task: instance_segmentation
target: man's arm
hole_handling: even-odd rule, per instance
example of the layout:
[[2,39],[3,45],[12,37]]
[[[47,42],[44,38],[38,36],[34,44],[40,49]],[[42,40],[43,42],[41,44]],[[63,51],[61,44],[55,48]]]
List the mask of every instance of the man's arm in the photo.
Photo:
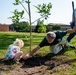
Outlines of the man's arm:
[[73,15],[72,14],[73,18],[74,25],[75,27],[75,12],[74,5],[74,1],[72,1],[72,3]]
[[28,54],[23,56],[23,60],[24,58],[25,60],[32,57],[32,55],[40,49],[40,46],[35,47],[32,51],[31,50],[29,54],[28,52]]
[[76,32],[76,26],[72,29],[68,29],[66,30],[67,34],[70,34]]

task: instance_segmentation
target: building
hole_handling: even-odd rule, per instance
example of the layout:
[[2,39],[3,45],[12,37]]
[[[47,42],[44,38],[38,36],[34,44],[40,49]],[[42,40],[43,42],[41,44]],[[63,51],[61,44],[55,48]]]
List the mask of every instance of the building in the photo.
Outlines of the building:
[[[6,31],[6,32],[10,31],[9,26],[9,24],[0,24],[0,31]],[[62,30],[66,30],[66,29],[70,28],[70,25],[61,24],[57,24],[61,26]],[[56,24],[49,23],[51,24],[48,24],[49,29],[46,31],[48,31],[52,30],[52,26]],[[32,32],[34,32],[36,25],[32,25],[31,28]],[[30,30],[29,29],[29,31],[30,31]]]
[[0,31],[9,31],[9,25],[5,24],[0,24]]

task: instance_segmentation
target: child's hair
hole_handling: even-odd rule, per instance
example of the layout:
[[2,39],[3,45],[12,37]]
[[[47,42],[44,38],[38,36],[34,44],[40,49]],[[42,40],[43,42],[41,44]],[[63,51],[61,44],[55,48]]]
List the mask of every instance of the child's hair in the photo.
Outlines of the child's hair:
[[17,46],[21,48],[25,45],[24,44],[23,40],[17,38],[14,42],[13,45]]

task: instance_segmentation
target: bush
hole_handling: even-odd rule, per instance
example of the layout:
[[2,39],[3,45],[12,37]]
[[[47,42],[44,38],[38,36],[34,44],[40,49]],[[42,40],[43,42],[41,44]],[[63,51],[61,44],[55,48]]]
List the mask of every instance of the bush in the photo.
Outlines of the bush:
[[42,26],[38,28],[38,33],[46,33],[46,26]]
[[11,24],[10,26],[10,30],[11,30],[18,32],[27,32],[29,29],[29,23],[27,22],[21,22],[17,24]]
[[38,20],[37,25],[35,29],[35,32],[41,33],[45,33],[46,31],[46,25],[44,24],[44,20],[40,21],[41,20]]
[[52,26],[52,30],[61,30],[61,26],[57,24]]

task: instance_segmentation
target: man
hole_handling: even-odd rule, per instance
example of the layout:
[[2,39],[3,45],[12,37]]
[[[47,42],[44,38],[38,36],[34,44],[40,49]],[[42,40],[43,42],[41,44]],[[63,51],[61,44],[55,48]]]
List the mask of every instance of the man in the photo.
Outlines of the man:
[[76,27],[72,28],[74,29],[68,29],[65,31],[59,31],[61,30],[51,32],[51,31],[46,34],[46,35],[39,45],[32,50],[31,50],[29,54],[28,52],[28,54],[23,56],[24,61],[25,60],[32,57],[32,55],[36,52],[42,47],[46,46],[50,46],[52,52],[55,54],[59,53],[62,49],[62,44],[65,44],[69,46],[69,44],[64,38],[64,37],[66,34],[70,34],[76,32]]
[[[73,29],[73,28],[76,24],[76,9],[75,7],[74,12],[75,14],[73,18],[73,14],[72,16],[72,20],[71,25],[70,25],[72,29]],[[76,32],[75,32],[71,34],[67,37],[67,40],[69,43],[76,34]],[[74,24],[74,19],[75,17],[75,22]]]

